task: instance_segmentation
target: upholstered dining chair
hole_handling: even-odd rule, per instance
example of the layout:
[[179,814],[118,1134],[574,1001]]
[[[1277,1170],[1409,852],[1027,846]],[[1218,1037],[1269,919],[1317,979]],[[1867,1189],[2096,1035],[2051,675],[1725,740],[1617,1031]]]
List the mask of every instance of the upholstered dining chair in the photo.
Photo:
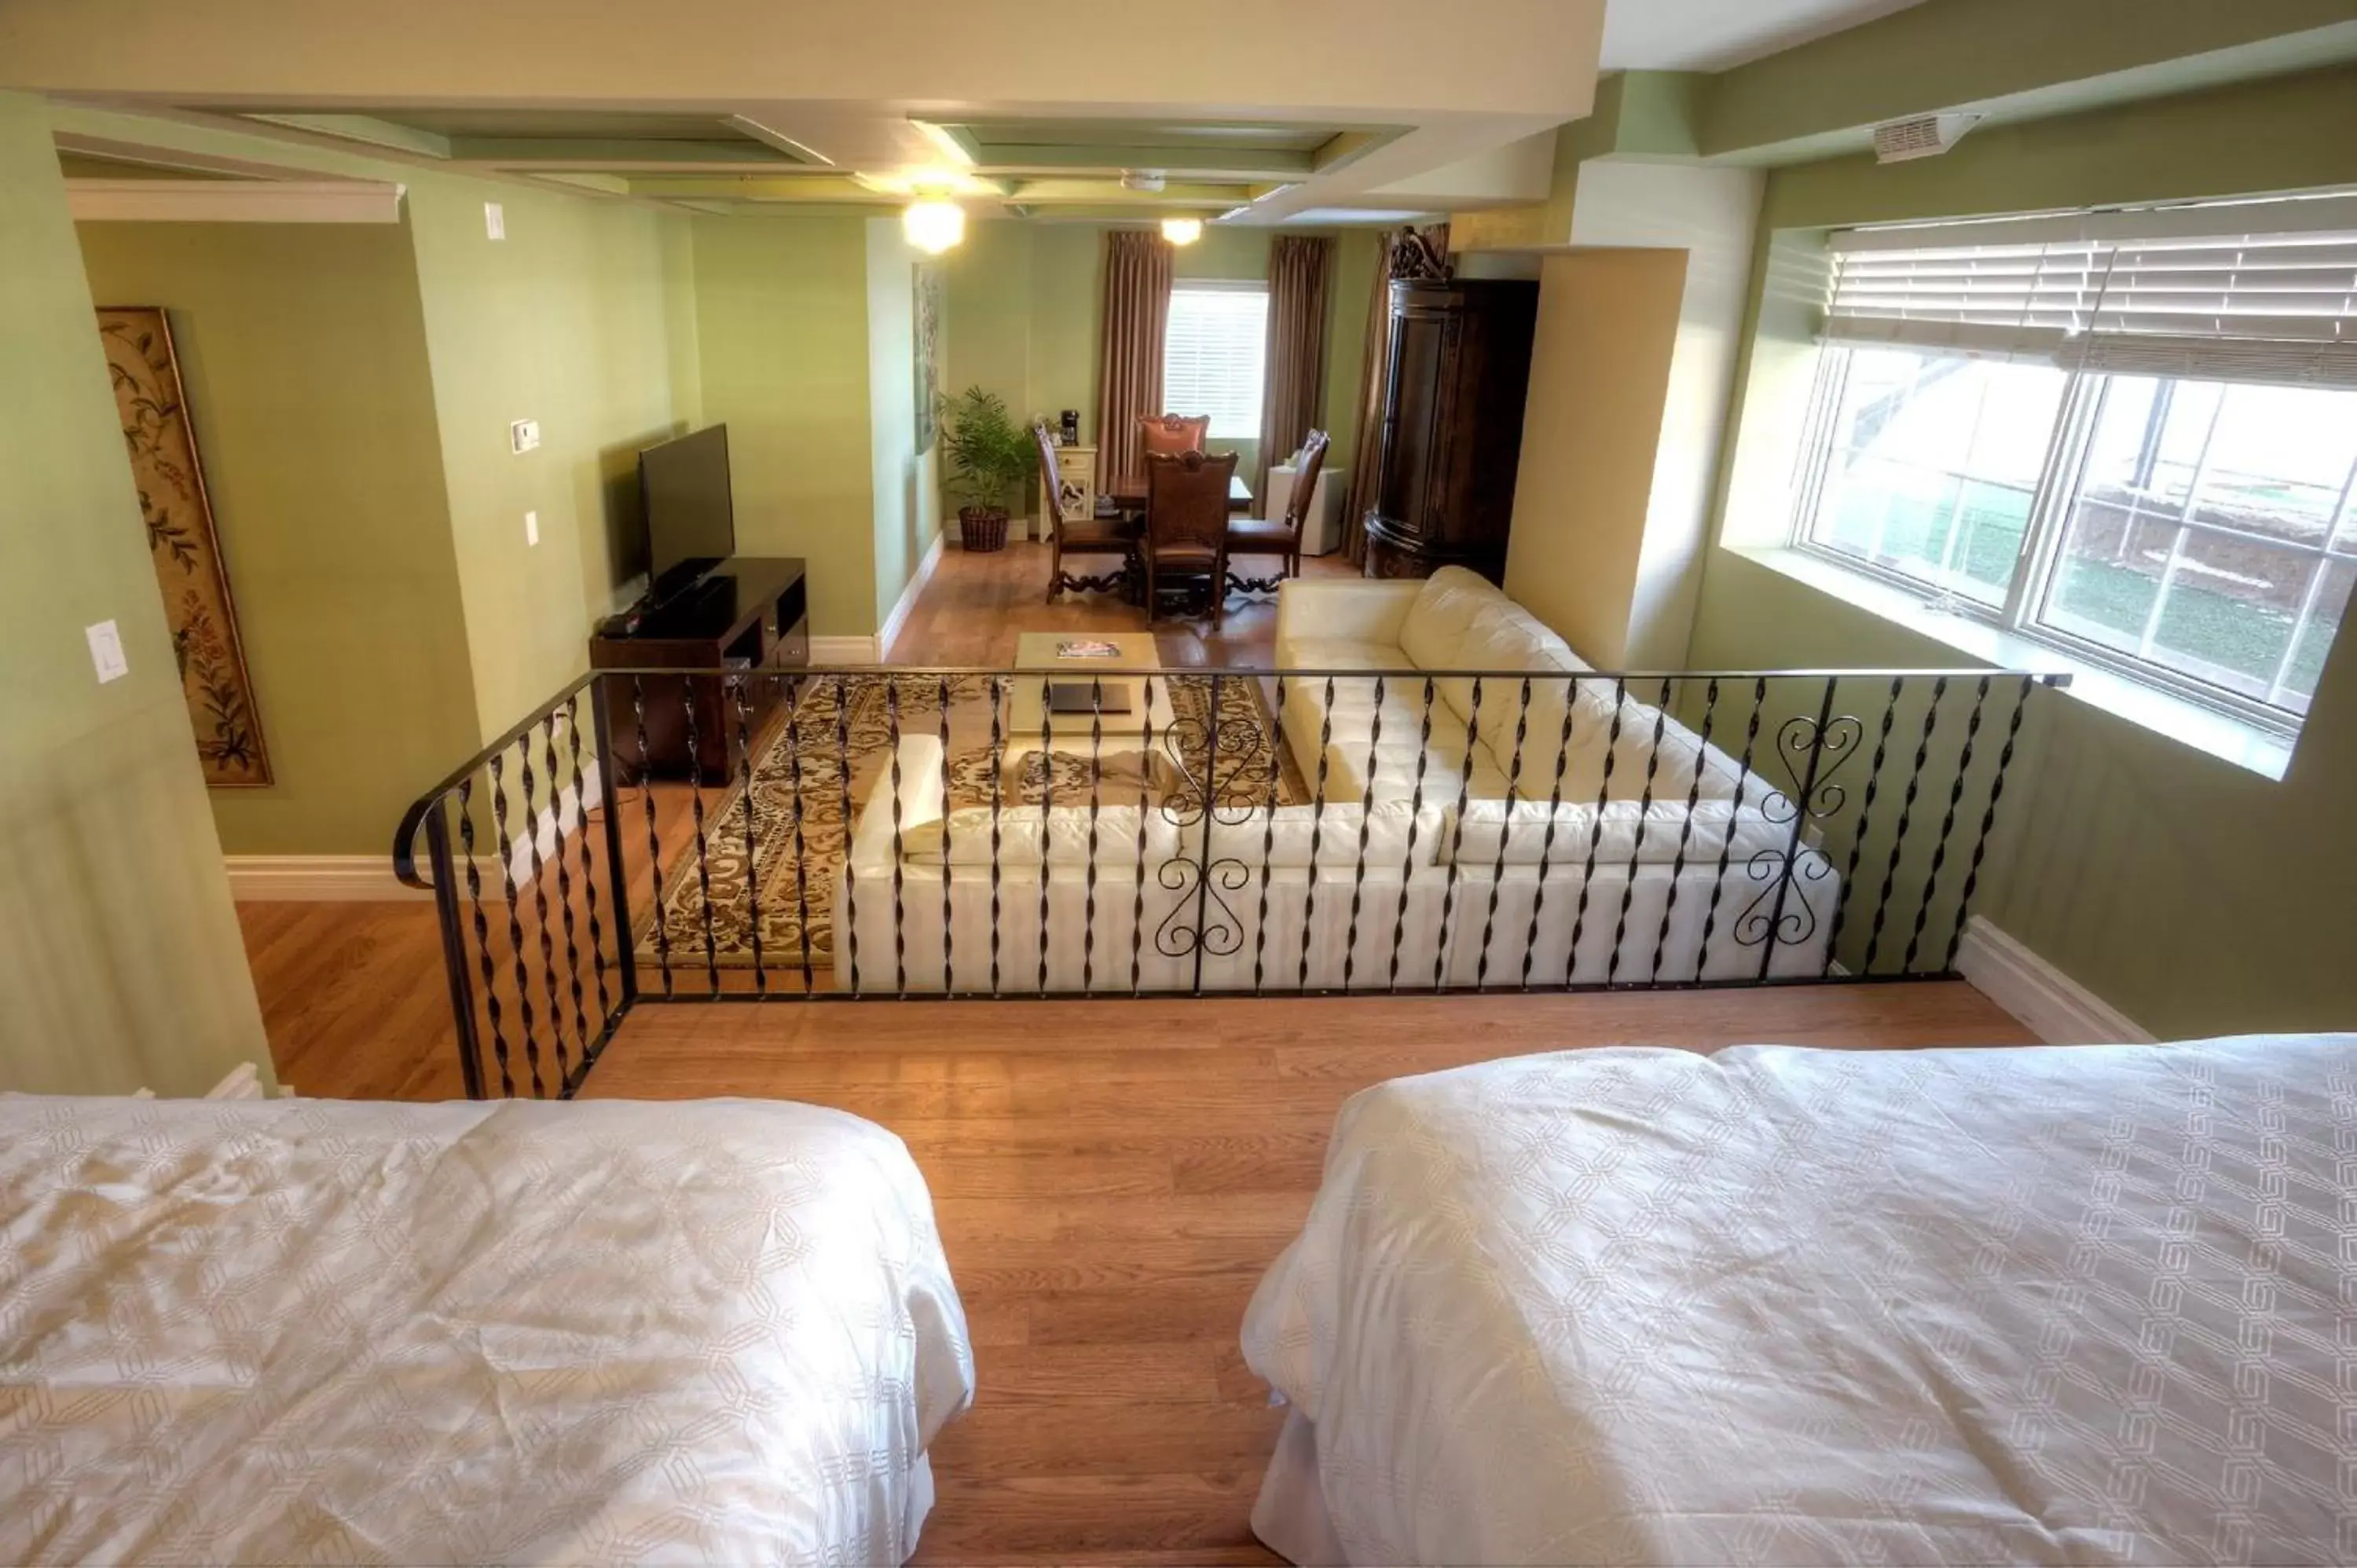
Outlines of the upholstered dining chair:
[[1229,490],[1238,458],[1233,451],[1211,456],[1199,450],[1174,456],[1149,454],[1146,458],[1147,497],[1146,532],[1141,545],[1146,578],[1146,607],[1149,624],[1159,611],[1159,591],[1167,577],[1208,577],[1215,628],[1222,622],[1225,598]]
[[1229,555],[1279,556],[1280,569],[1273,578],[1228,578],[1228,585],[1240,592],[1273,593],[1286,576],[1299,575],[1302,535],[1308,512],[1330,441],[1326,431],[1310,430],[1296,463],[1296,475],[1283,516],[1270,519],[1234,519],[1227,525],[1226,542]]
[[1177,456],[1191,451],[1200,452],[1205,449],[1210,416],[1183,416],[1172,413],[1140,415],[1138,421],[1143,437],[1146,456]]
[[[1122,520],[1092,517],[1080,521],[1068,521],[1064,515],[1065,492],[1056,445],[1043,422],[1036,422],[1033,427],[1049,507],[1049,516],[1044,520],[1051,543],[1051,570],[1046,602],[1052,604],[1061,591],[1114,592],[1123,586],[1136,538],[1135,526]],[[1062,564],[1067,552],[1078,555],[1114,555],[1122,558],[1115,570],[1093,575],[1067,575]]]

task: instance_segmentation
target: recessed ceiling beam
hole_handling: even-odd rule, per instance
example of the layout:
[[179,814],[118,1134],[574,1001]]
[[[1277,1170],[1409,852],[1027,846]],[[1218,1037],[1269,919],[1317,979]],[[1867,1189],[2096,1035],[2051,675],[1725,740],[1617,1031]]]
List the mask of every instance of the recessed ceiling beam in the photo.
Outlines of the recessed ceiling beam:
[[379,118],[359,114],[251,113],[239,117],[262,123],[440,159],[452,157],[450,138]]
[[496,137],[451,137],[449,156],[457,161],[489,163],[519,167],[610,169],[635,167],[662,168],[683,164],[754,165],[773,167],[791,166],[799,161],[772,145],[759,142],[727,140],[696,141],[642,138]]
[[1344,167],[1369,153],[1395,140],[1402,133],[1397,127],[1377,130],[1356,130],[1339,133],[1323,144],[1311,155],[1310,171],[1323,173]]
[[956,166],[971,168],[984,161],[978,141],[967,127],[942,123],[912,116],[909,120],[911,126]]
[[753,118],[741,114],[731,114],[721,123],[742,134],[803,162],[831,167],[834,161],[806,145]]
[[315,172],[296,166],[202,154],[135,141],[60,131],[52,137],[59,151],[119,163],[243,179],[272,180],[302,180],[315,177]]
[[986,142],[979,143],[977,161],[983,168],[1016,173],[1050,173],[1078,169],[1114,171],[1128,168],[1153,168],[1198,177],[1245,178],[1268,175],[1306,175],[1312,172],[1314,154],[1300,151],[1240,148],[1196,144],[1146,145],[1020,144]]
[[1135,191],[1120,186],[1117,181],[1096,179],[1042,179],[1023,182],[1016,193],[1025,204],[1098,203],[1145,208],[1183,207],[1224,209],[1244,199],[1246,188],[1239,184],[1170,181],[1159,191]]
[[242,181],[236,179],[70,179],[65,182],[70,213],[76,221],[161,221],[313,223],[398,223],[404,188],[397,183],[371,181]]
[[760,176],[709,175],[637,176],[628,179],[630,195],[681,200],[856,201],[901,199],[877,197],[841,173],[830,171],[816,174]]

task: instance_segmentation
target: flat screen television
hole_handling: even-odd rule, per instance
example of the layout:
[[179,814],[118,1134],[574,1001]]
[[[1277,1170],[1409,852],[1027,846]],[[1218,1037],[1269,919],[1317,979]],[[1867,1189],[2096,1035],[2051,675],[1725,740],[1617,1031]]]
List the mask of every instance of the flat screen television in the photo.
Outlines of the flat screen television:
[[726,427],[720,424],[640,451],[637,459],[640,504],[649,543],[650,598],[658,604],[695,585],[711,568],[736,553]]

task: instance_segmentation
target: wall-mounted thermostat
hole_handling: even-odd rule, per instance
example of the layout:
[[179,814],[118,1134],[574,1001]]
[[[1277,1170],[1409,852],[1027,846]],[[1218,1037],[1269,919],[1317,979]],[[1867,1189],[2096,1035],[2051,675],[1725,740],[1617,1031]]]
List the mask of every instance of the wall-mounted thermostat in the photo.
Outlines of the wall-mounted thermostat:
[[521,454],[535,449],[540,444],[540,428],[535,420],[525,419],[513,422],[511,426],[511,452]]

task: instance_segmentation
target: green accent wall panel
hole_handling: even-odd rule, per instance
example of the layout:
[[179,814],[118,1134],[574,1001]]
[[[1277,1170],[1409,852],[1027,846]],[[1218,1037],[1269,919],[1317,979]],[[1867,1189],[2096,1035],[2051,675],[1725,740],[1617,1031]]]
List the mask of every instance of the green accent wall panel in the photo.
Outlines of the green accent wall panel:
[[414,256],[407,232],[393,226],[108,222],[80,225],[81,250],[94,295],[109,303],[164,306],[167,310],[275,777],[269,788],[211,791],[222,847],[228,854],[382,854],[407,802],[479,745],[474,690]]
[[[271,1081],[271,1065],[137,507],[45,108],[30,97],[0,93],[0,1089],[40,1092],[199,1094],[249,1060]],[[102,687],[95,681],[82,628],[110,618],[119,627],[130,672]]]
[[748,553],[800,556],[807,560],[813,634],[861,637],[876,630],[875,505],[869,379],[867,221],[857,218],[697,219],[693,242],[704,419],[729,424],[739,550]]

